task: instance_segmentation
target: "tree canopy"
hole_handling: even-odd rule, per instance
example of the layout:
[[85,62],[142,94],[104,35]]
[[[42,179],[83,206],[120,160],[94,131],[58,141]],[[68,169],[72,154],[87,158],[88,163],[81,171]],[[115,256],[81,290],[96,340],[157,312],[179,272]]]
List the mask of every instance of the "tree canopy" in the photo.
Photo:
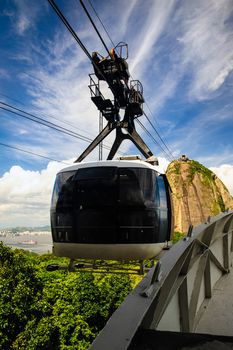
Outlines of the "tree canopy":
[[84,272],[74,273],[66,271],[58,271],[48,272],[45,267],[51,263],[68,263],[64,258],[57,258],[50,254],[39,256],[20,250],[13,250],[0,243],[0,349],[25,349],[29,350],[62,349],[66,350],[77,349],[83,350],[88,348],[98,333],[104,326],[108,319],[132,289],[136,281],[127,274],[120,275],[114,274],[95,274]]

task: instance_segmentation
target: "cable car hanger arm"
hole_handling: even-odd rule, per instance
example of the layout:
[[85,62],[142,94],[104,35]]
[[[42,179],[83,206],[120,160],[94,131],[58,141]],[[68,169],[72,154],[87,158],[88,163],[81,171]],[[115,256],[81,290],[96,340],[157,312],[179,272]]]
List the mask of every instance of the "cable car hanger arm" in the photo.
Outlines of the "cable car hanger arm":
[[[90,154],[115,128],[116,130],[116,137],[111,149],[107,158],[108,160],[112,160],[121,144],[123,140],[127,139],[131,140],[134,144],[145,157],[147,159],[153,156],[152,151],[148,147],[143,140],[139,135],[135,129],[134,125],[129,127],[129,121],[124,121],[109,122],[106,126],[93,141],[85,150],[75,161],[75,163],[80,162]],[[122,128],[128,132],[126,134],[122,132]],[[157,162],[155,159],[155,163]]]

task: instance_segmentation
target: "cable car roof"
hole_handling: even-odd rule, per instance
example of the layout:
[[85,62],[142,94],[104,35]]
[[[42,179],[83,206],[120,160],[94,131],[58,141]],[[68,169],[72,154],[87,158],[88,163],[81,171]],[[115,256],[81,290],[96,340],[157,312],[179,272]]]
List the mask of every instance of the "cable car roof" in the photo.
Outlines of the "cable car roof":
[[73,165],[62,169],[57,173],[60,173],[70,171],[77,170],[81,168],[100,167],[103,166],[108,167],[106,166],[124,167],[128,167],[128,168],[132,167],[143,168],[147,168],[155,171],[158,172],[156,168],[156,167],[145,161],[141,160],[105,160],[103,161],[96,161],[88,162],[76,163]]

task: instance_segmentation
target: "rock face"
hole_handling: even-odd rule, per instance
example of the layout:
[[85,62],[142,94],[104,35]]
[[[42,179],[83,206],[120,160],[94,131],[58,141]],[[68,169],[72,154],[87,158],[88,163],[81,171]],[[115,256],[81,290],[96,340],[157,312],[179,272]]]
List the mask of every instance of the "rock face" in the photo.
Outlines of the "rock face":
[[172,190],[172,195],[174,211],[174,230],[187,233],[190,224],[195,226],[206,221],[209,216],[214,216],[228,209],[233,209],[233,198],[225,186],[217,176],[211,171],[196,161],[187,159],[187,157],[183,156],[178,160],[173,161],[167,168],[166,174]]

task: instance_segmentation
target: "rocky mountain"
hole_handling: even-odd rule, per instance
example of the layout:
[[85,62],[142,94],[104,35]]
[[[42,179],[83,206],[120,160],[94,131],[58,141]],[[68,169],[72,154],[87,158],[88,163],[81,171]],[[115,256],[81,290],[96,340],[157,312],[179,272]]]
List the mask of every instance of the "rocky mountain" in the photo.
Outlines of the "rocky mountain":
[[166,174],[172,190],[172,195],[174,211],[174,217],[175,231],[187,233],[190,224],[195,226],[206,221],[209,216],[214,216],[229,209],[233,209],[233,199],[226,187],[218,177],[211,171],[198,162],[193,160],[189,160],[186,156],[182,156],[181,158],[170,163],[167,169]]

